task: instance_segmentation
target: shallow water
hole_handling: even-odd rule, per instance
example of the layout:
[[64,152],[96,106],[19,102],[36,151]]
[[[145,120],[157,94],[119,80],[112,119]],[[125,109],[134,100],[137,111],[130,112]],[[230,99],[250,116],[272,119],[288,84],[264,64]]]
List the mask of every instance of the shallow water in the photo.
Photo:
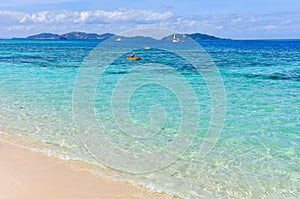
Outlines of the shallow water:
[[[223,130],[214,149],[203,159],[198,153],[205,137],[211,117],[211,98],[205,83],[188,62],[160,49],[153,49],[149,51],[137,50],[136,54],[143,57],[140,65],[156,59],[159,63],[171,65],[184,77],[194,90],[200,107],[199,126],[192,144],[184,154],[174,163],[164,168],[148,173],[137,174],[119,173],[120,175],[151,187],[180,195],[184,197],[227,198],[297,198],[300,194],[300,145],[300,40],[289,40],[285,41],[204,41],[200,43],[210,56],[218,68],[224,83],[226,94],[226,116]],[[19,133],[50,144],[57,153],[71,158],[98,163],[85,148],[75,129],[73,117],[72,97],[76,77],[84,60],[99,43],[95,41],[32,41],[0,40],[0,129],[10,133]],[[150,107],[158,104],[165,108],[167,115],[164,127],[150,141],[146,139],[132,141],[126,133],[119,131],[111,114],[111,88],[134,67],[137,63],[124,61],[126,54],[114,61],[98,83],[95,98],[95,113],[102,130],[109,135],[112,142],[116,143],[119,147],[131,152],[153,152],[162,148],[176,137],[182,115],[179,102],[173,92],[156,84],[141,87],[131,96],[129,110],[131,118],[137,125],[146,126],[150,121],[148,113]],[[150,65],[148,68],[154,76],[169,75],[169,71],[164,68]],[[100,144],[96,133],[87,135],[89,139],[94,139],[95,144]],[[103,150],[93,150],[92,153],[103,153]],[[113,44],[109,52],[117,51]],[[188,54],[193,57],[193,49]],[[134,71],[138,74],[133,77],[139,77],[139,71]],[[167,58],[161,59],[162,55]]]

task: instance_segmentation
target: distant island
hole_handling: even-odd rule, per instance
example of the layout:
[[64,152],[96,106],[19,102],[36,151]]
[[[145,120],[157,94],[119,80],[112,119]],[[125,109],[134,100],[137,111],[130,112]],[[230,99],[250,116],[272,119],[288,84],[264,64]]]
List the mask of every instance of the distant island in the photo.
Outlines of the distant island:
[[14,39],[33,40],[104,40],[112,36],[114,36],[114,34],[109,33],[101,34],[101,35],[94,33],[76,32],[69,32],[71,33],[66,33],[61,35],[57,34],[49,33],[42,33],[26,37],[27,38],[12,38]]
[[[80,32],[71,32],[60,35],[58,34],[48,33],[42,33],[26,37],[27,38],[14,38],[12,39],[19,40],[104,40],[109,38],[113,36],[117,38],[120,38],[125,39],[125,37],[120,36],[110,33],[101,34]],[[197,41],[200,40],[229,40],[227,39],[221,38],[205,34],[198,33],[195,33],[191,34],[176,34],[176,38],[182,41],[192,39]],[[174,36],[174,34],[168,36],[163,38],[162,40],[172,40]],[[138,38],[142,38],[144,37],[140,37]]]
[[[205,34],[198,33],[194,33],[192,34],[176,34],[176,39],[181,41],[188,40],[192,39],[197,41],[200,40],[227,40],[229,39],[221,38]],[[174,38],[174,34],[168,36],[163,38],[162,40],[173,40]]]

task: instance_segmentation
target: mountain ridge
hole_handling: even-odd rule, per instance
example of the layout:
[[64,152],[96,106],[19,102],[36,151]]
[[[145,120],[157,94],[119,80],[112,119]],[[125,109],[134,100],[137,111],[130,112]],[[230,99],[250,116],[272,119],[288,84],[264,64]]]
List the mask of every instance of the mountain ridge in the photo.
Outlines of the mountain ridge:
[[[88,33],[76,31],[72,31],[72,32],[61,34],[62,35],[51,33],[41,33],[23,38],[13,38],[11,39],[32,40],[104,40],[109,38],[113,36],[117,38],[119,37],[123,39],[127,38],[127,37],[115,35],[116,34],[108,33],[101,34],[93,33]],[[194,33],[190,34],[176,34],[176,38],[183,41],[192,39],[197,41],[202,40],[229,40],[224,38],[220,38],[215,36],[199,33]],[[172,40],[174,35],[175,34],[173,34],[160,39],[163,40]],[[138,36],[139,38],[143,38],[142,36]]]

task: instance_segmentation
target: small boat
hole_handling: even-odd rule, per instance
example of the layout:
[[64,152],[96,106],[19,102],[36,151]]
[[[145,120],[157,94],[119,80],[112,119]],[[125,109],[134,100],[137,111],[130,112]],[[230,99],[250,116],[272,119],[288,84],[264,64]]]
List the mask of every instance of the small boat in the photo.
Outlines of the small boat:
[[122,41],[122,38],[118,38],[114,41],[118,41],[118,42]]
[[182,41],[181,40],[177,38],[176,39],[176,34],[174,34],[173,38],[172,42],[173,40],[173,43],[177,43]]
[[141,60],[141,57],[127,57],[126,60]]
[[145,50],[149,50],[152,49],[148,46],[145,46],[144,49]]

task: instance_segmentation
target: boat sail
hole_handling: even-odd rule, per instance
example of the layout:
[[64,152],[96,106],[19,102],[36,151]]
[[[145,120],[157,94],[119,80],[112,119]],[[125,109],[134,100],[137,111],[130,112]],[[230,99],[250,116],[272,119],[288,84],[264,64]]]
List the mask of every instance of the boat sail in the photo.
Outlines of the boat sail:
[[181,42],[182,41],[178,38],[176,38],[176,34],[174,34],[173,38],[172,42],[173,40],[173,43]]

